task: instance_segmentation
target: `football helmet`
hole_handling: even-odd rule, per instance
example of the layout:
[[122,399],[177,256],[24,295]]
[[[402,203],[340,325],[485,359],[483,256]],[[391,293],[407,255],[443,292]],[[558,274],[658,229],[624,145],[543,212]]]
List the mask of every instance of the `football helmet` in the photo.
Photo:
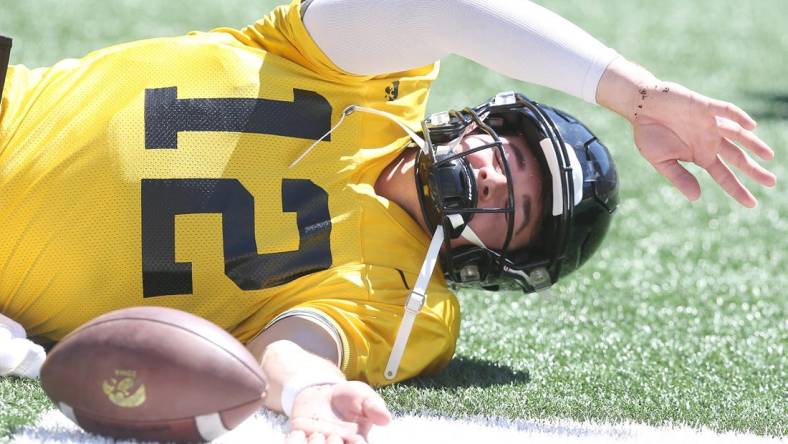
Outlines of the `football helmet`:
[[[446,278],[455,287],[481,287],[489,290],[514,289],[531,292],[547,288],[585,263],[598,248],[606,233],[618,203],[618,178],[615,166],[607,149],[585,125],[570,115],[555,108],[535,102],[520,94],[506,91],[473,108],[434,114],[422,122],[425,148],[416,155],[416,181],[422,212],[431,231],[441,224],[446,235],[440,261]],[[544,213],[536,239],[527,246],[516,250],[509,248],[513,230],[515,206],[511,171],[499,135],[521,135],[545,171]],[[492,149],[507,178],[508,205],[498,208],[478,208],[477,203],[477,184],[466,156],[484,149]],[[507,222],[506,239],[500,252],[486,247],[467,225],[476,213],[505,213]],[[492,143],[463,152],[454,150],[463,138],[471,133],[485,133],[492,137]],[[452,247],[451,239],[462,237],[470,241],[470,246]]]

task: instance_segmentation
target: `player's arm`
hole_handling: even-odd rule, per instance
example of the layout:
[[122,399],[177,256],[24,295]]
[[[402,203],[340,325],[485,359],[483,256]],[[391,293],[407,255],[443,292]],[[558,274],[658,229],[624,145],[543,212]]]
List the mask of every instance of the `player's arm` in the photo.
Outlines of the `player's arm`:
[[432,63],[450,54],[458,54],[512,78],[557,89],[594,103],[597,84],[607,65],[619,55],[577,26],[537,4],[524,0],[312,0],[307,2],[303,20],[306,29],[325,54],[339,67],[352,73],[370,75],[403,71]]
[[339,367],[343,352],[341,339],[330,324],[314,316],[294,314],[289,316],[281,316],[246,345],[259,362],[267,383],[266,407],[289,415],[291,419],[291,434],[288,442],[306,442],[306,438],[313,433],[323,434],[327,440],[333,436],[339,437],[345,442],[362,442],[372,425],[385,425],[390,419],[390,415],[379,395],[366,384],[356,381],[347,381]]
[[697,200],[702,192],[696,177],[681,165],[680,161],[694,163],[707,171],[725,192],[747,208],[756,206],[757,200],[728,166],[733,166],[762,186],[773,187],[776,183],[776,176],[753,160],[749,153],[753,153],[765,161],[774,158],[774,150],[752,132],[757,124],[748,114],[732,103],[710,98],[677,84],[660,80],[644,68],[620,58],[609,65],[599,83],[597,90],[598,103],[626,118],[633,127],[635,143],[643,157],[691,201]]
[[280,412],[284,411],[282,404],[282,390],[284,384],[306,369],[312,369],[314,375],[322,376],[327,383],[344,381],[345,378],[339,368],[341,357],[341,341],[329,326],[312,317],[300,315],[283,316],[271,324],[247,344],[247,348],[259,360],[267,378],[267,390],[266,407]]
[[773,157],[774,150],[752,133],[756,122],[733,104],[709,98],[681,86],[662,81],[646,70],[627,60],[578,27],[545,8],[525,0],[309,0],[303,19],[306,29],[321,48],[341,69],[358,74],[377,74],[401,71],[431,63],[449,54],[458,54],[512,78],[553,88],[602,105],[628,119],[633,127],[636,144],[645,158],[690,200],[698,199],[700,189],[696,178],[680,165],[679,161],[693,162],[706,169],[725,191],[743,205],[753,207],[757,201],[727,166],[732,165],[764,187],[776,184],[776,176],[756,163],[747,151],[767,160]]

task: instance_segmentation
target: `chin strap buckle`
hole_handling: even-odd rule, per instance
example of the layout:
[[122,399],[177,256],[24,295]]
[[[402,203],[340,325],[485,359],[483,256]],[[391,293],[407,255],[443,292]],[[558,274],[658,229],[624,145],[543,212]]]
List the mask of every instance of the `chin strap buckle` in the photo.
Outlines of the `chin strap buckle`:
[[525,274],[527,282],[533,287],[535,291],[541,295],[547,296],[551,296],[551,286],[552,284],[549,273],[545,268],[536,268],[529,274]]

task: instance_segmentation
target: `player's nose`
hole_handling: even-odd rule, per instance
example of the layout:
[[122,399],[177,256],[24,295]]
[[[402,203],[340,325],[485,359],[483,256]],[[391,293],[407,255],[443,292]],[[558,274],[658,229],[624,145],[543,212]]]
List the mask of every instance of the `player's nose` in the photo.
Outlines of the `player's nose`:
[[485,166],[477,170],[477,188],[479,196],[479,200],[482,202],[494,203],[498,201],[507,194],[507,183],[505,175],[501,173],[491,166]]

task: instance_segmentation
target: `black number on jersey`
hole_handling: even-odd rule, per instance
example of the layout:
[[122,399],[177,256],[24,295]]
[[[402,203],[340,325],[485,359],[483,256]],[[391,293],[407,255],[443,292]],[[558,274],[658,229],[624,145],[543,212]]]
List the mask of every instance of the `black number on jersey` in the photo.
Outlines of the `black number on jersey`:
[[[225,273],[241,290],[258,290],[284,284],[304,275],[329,268],[332,263],[330,247],[331,220],[328,208],[328,195],[323,189],[307,179],[282,179],[282,208],[284,212],[295,212],[300,239],[299,250],[258,255],[255,233],[254,197],[237,179],[143,179],[141,188],[143,297],[193,294],[191,262],[175,262],[175,216],[179,214],[222,213],[222,231],[224,250]],[[331,108],[324,98],[312,92],[295,90],[295,101],[291,103],[254,99],[200,99],[178,100],[176,88],[146,90],[146,149],[177,149],[177,132],[182,131],[223,131],[265,133],[316,140],[330,128]],[[312,109],[297,111],[298,117],[284,119],[274,113],[294,110],[296,105]],[[247,119],[266,119],[265,115],[275,122],[249,124]],[[218,122],[213,117],[232,115],[245,121],[240,124],[223,116]],[[300,121],[305,116],[311,116],[312,120]]]
[[[145,99],[145,131],[146,149],[177,149],[177,133],[185,131],[194,131],[235,132],[276,135],[315,140],[328,133],[331,126],[331,106],[325,98],[314,92],[296,89],[293,90],[294,101],[290,102],[262,99],[240,98],[177,99],[177,87],[147,89]],[[330,135],[323,140],[330,141]]]

